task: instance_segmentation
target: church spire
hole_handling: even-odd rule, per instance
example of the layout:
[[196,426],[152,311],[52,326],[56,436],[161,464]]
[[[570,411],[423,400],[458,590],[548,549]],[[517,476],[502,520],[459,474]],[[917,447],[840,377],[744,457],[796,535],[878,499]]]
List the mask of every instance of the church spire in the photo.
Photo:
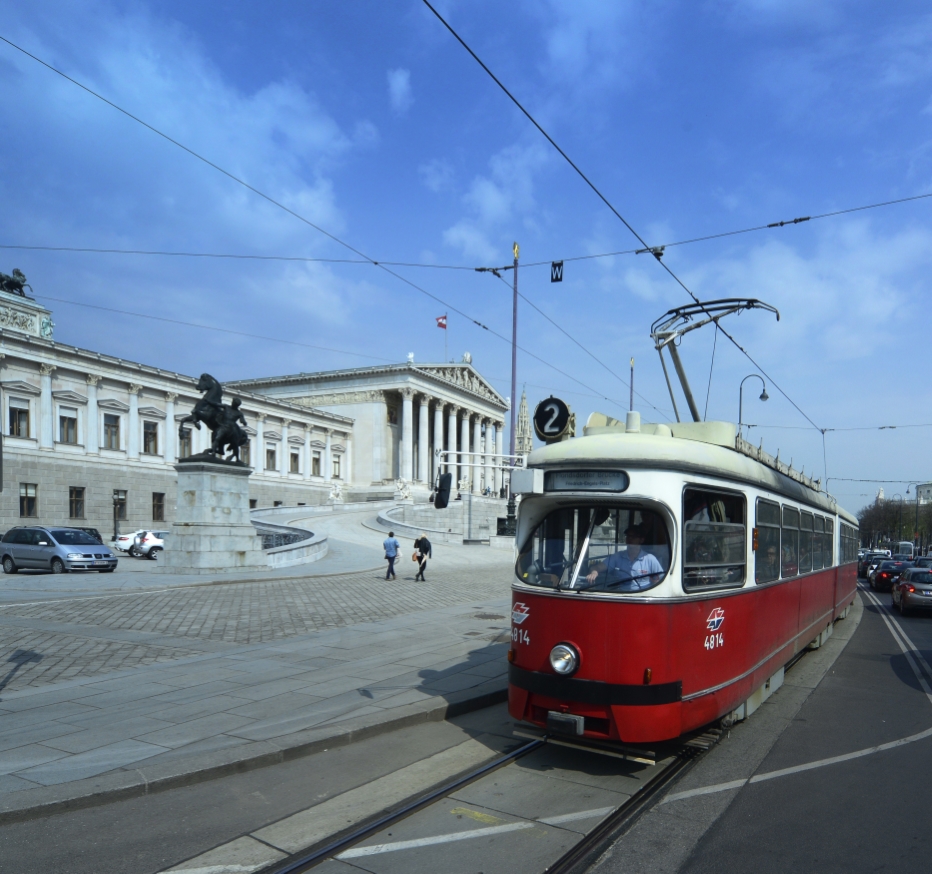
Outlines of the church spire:
[[515,452],[519,455],[527,455],[533,450],[533,439],[526,395],[526,391],[523,389],[518,414],[518,419],[515,434]]

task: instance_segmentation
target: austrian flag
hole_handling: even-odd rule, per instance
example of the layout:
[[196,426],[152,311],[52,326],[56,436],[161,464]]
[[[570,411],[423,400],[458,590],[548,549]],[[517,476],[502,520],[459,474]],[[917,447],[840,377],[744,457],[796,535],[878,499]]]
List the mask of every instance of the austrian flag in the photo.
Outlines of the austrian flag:
[[436,317],[437,327],[446,330],[447,328],[447,314],[439,317]]

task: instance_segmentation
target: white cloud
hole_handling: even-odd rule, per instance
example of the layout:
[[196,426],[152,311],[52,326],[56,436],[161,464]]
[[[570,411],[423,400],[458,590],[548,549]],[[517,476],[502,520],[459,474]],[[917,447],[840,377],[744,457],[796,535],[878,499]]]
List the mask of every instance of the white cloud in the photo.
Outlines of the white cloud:
[[468,256],[496,261],[501,260],[502,245],[493,245],[490,241],[491,235],[502,235],[517,220],[531,219],[536,206],[534,195],[534,176],[550,159],[543,146],[534,144],[530,146],[515,145],[502,150],[490,159],[490,175],[475,177],[463,199],[470,213],[444,232],[444,240],[448,245],[459,248]]
[[452,187],[453,177],[453,169],[449,162],[443,159],[434,159],[418,166],[418,173],[424,185],[432,192],[439,193]]
[[387,71],[387,78],[390,102],[394,112],[400,115],[404,115],[413,103],[410,80],[410,70],[400,68]]

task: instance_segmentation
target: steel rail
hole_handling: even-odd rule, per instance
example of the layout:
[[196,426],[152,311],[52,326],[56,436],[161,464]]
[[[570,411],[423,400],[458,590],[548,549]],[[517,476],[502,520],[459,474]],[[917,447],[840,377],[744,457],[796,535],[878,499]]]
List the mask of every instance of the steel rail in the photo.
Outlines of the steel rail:
[[495,770],[520,758],[544,745],[546,740],[536,740],[525,744],[509,753],[406,804],[402,807],[373,821],[330,843],[306,855],[292,860],[280,867],[270,866],[262,870],[261,874],[296,874],[309,870],[329,858],[388,826],[414,813],[437,800]]

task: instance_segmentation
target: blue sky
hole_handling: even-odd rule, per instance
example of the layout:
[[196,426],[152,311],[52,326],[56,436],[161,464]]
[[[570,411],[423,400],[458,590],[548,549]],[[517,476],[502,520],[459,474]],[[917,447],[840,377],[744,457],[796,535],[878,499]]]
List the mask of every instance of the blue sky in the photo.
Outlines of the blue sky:
[[[471,266],[509,264],[515,239],[526,263],[631,249],[638,244],[420,2],[118,2],[36,0],[0,7],[0,33],[378,260]],[[932,18],[927,4],[776,0],[601,2],[446,0],[439,9],[651,245],[932,192]],[[207,370],[222,379],[400,361],[411,351],[420,362],[442,360],[444,335],[433,322],[446,308],[371,265],[8,251],[0,252],[0,270],[22,269],[56,317],[58,340],[193,374]],[[932,423],[927,363],[932,199],[907,204],[669,249],[664,260],[701,298],[758,297],[781,309],[781,322],[761,313],[743,314],[727,327],[820,428]],[[6,128],[0,146],[0,243],[338,258],[354,255],[7,46],[0,44],[0,91]],[[522,268],[520,291],[624,379],[633,354],[644,418],[667,419],[671,408],[648,330],[652,320],[689,299],[649,256],[628,255],[566,263],[564,283],[551,285],[547,266]],[[519,376],[532,404],[551,393],[565,397],[583,421],[593,409],[619,416],[627,405],[627,388],[522,301],[519,343],[584,385],[519,352]],[[827,433],[829,477],[932,479],[926,451],[931,428]],[[822,436],[770,385],[766,404],[749,380],[744,405],[753,440],[823,476]],[[488,273],[408,267],[397,272],[503,334],[510,336],[511,290]],[[709,384],[713,334],[692,333],[681,348],[697,397],[710,418],[737,419],[738,383],[755,368],[720,337]],[[510,347],[451,312],[448,357],[471,351],[476,366],[504,396],[510,393]],[[255,340],[74,305],[86,304],[208,324],[274,339]],[[831,483],[843,505],[855,510],[874,495],[875,484]]]

